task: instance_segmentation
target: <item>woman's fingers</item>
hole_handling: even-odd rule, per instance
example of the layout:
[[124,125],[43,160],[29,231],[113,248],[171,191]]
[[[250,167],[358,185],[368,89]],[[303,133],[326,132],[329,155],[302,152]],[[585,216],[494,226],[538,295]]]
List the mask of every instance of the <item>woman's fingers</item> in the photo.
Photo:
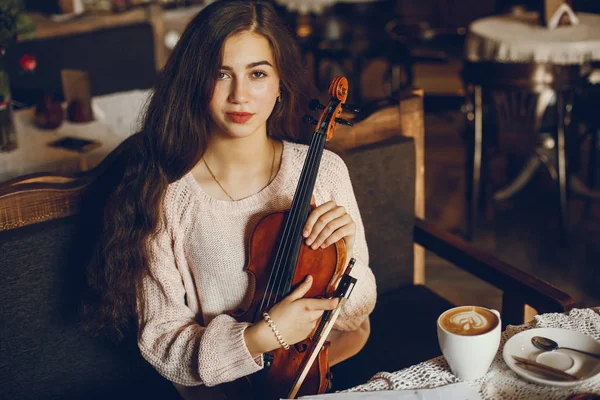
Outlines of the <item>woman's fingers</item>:
[[[329,201],[312,210],[310,214],[305,225],[303,232],[303,236],[309,240],[311,237],[314,230],[314,226],[316,225],[318,220],[324,215],[330,211],[338,207],[333,201]],[[314,236],[312,239],[314,240]]]
[[326,299],[321,299],[313,298],[311,299],[303,299],[303,308],[305,312],[313,313],[314,311],[321,312],[327,310],[334,310],[340,300],[336,298]]
[[286,299],[290,301],[294,301],[303,298],[310,289],[312,285],[313,279],[311,275],[307,275],[307,276],[301,284],[296,287],[296,289],[289,294]]
[[315,249],[319,247],[325,248],[341,239],[354,235],[355,229],[354,223],[352,219],[347,213],[342,216],[335,219],[327,224],[313,242],[312,248]]
[[307,227],[308,227],[310,223],[310,228],[305,229],[305,234],[309,233],[305,244],[317,249],[316,239],[322,234],[326,235],[325,237],[330,236],[340,225],[340,221],[336,221],[341,217],[348,215],[344,207],[338,206],[333,203],[333,208],[329,208],[329,204],[327,209],[314,209],[307,222]]

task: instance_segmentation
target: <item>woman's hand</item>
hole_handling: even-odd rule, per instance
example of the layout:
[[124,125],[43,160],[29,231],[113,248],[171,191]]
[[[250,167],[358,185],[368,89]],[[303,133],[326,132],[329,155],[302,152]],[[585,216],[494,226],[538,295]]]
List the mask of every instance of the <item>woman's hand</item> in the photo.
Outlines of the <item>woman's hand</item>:
[[[270,309],[268,313],[282,337],[290,346],[307,338],[315,328],[325,309],[332,310],[337,306],[339,299],[328,299],[302,298],[312,286],[313,278],[309,274],[306,279],[290,294]],[[266,321],[263,320],[246,329],[244,336],[249,351],[254,356],[279,348],[280,344]]]
[[308,275],[306,279],[289,295],[274,306],[269,312],[270,317],[275,323],[283,338],[290,345],[297,343],[307,338],[315,328],[317,323],[325,310],[332,310],[337,306],[339,299],[328,299],[302,298],[312,286],[313,280],[312,276]]
[[355,237],[356,229],[355,223],[351,216],[347,213],[344,207],[338,205],[332,201],[329,201],[316,208],[310,213],[302,234],[306,238],[305,243],[313,249],[316,249],[320,247],[325,248],[343,238],[345,241],[349,259],[351,255]]

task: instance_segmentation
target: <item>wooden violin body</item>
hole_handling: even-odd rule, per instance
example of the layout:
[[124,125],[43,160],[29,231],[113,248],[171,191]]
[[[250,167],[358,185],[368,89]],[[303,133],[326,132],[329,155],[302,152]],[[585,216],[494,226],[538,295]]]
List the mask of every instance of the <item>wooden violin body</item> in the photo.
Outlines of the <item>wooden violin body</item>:
[[[256,309],[260,309],[260,303],[266,290],[267,276],[271,272],[269,268],[273,263],[274,254],[271,250],[276,247],[287,211],[268,215],[259,222],[253,232],[250,244],[249,261],[246,270],[254,281],[254,292],[250,306],[242,313],[232,315],[240,322],[255,322],[263,317],[254,315]],[[309,273],[313,278],[313,284],[305,297],[309,298],[322,297],[331,297],[335,290],[335,285],[343,273],[346,261],[346,248],[344,240],[340,240],[331,246],[314,250],[302,243],[297,265],[293,280],[294,287],[302,281]],[[306,339],[287,350],[280,348],[271,353],[274,357],[273,361],[264,383],[257,382],[255,386],[259,384],[264,385],[262,397],[266,399],[285,397],[299,371],[302,361],[309,346],[310,339]],[[320,353],[318,361],[313,366],[300,391],[300,395],[323,393],[327,388],[327,376],[329,369],[327,358],[328,341]],[[282,299],[278,298],[275,303]]]

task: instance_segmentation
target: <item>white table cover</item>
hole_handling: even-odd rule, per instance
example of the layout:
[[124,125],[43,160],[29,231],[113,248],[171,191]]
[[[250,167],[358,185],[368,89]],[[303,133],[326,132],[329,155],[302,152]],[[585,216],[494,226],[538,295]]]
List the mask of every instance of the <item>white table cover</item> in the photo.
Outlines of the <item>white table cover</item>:
[[[135,90],[125,92],[96,97],[93,101],[96,120],[89,123],[72,123],[66,120],[57,130],[40,130],[33,124],[34,114],[34,108],[16,111],[14,115],[18,148],[10,152],[0,152],[0,182],[8,180],[26,174],[45,172],[67,174],[88,170],[96,166],[115,148],[130,135],[138,130],[140,114],[150,91]],[[86,153],[80,153],[60,148],[49,147],[47,144],[67,136],[100,141],[101,146]]]
[[[600,394],[600,375],[590,381],[574,387],[564,388],[534,384],[524,380],[517,376],[504,362],[502,354],[503,346],[509,338],[524,330],[541,327],[554,328],[562,328],[577,331],[588,335],[600,341],[600,313],[591,309],[573,309],[568,314],[558,313],[550,313],[536,316],[534,323],[518,326],[510,326],[503,332],[499,349],[489,371],[484,377],[467,383],[478,391],[483,399],[491,399],[516,400],[520,399],[537,400],[563,400],[574,393],[590,392]],[[444,357],[441,356],[396,372],[379,372],[368,383],[349,389],[353,391],[402,390],[432,388],[459,382],[461,381],[452,374]]]
[[505,15],[489,17],[474,21],[470,26],[465,45],[466,58],[473,62],[486,61],[511,62],[548,62],[556,64],[579,64],[595,60],[600,60],[600,14],[576,13],[581,22],[576,26],[559,27],[553,30],[537,24],[537,14],[528,13],[522,16],[514,15]]

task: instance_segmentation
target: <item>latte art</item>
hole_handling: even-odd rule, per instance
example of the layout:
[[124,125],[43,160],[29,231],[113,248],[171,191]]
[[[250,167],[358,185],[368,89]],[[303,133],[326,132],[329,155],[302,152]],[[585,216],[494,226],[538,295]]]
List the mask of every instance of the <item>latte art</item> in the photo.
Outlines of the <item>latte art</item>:
[[450,318],[450,323],[454,326],[460,326],[464,332],[469,331],[473,329],[480,329],[484,328],[488,323],[488,321],[475,311],[466,311],[458,313]]
[[470,336],[477,335],[488,332],[495,328],[498,324],[498,320],[495,314],[481,307],[459,307],[448,311],[440,317],[440,324],[443,328],[452,333],[465,336]]

